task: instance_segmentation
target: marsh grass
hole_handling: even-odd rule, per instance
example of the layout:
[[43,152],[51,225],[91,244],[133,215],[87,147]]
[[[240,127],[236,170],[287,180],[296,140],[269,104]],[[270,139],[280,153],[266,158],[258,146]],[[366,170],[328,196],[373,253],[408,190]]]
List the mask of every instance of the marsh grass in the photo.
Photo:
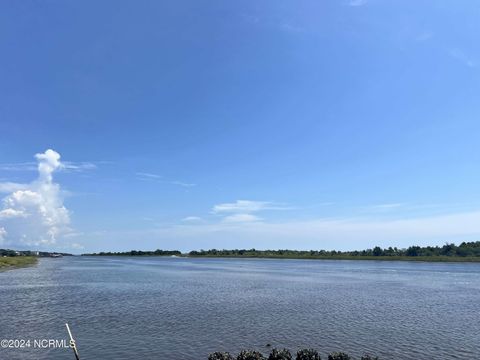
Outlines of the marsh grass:
[[20,267],[32,265],[37,263],[38,259],[37,257],[29,256],[16,256],[14,257],[0,257],[0,268],[2,269],[14,267]]

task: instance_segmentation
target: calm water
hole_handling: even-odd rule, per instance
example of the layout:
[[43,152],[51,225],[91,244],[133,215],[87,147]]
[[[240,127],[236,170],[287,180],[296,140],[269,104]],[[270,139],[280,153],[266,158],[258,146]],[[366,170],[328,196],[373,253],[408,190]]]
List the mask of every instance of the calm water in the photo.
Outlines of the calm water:
[[[254,348],[267,353],[266,343],[295,350],[302,347],[318,348],[324,357],[327,352],[343,350],[357,357],[364,352],[374,353],[385,359],[480,359],[480,264],[446,264],[391,262],[213,259],[140,258],[77,258],[43,259],[36,267],[0,272],[0,339],[67,339],[64,322],[69,322],[78,343],[81,359],[109,360],[130,359],[206,359],[209,352],[222,350],[236,353],[240,348]],[[0,359],[74,359],[69,349],[31,349],[0,350]]]

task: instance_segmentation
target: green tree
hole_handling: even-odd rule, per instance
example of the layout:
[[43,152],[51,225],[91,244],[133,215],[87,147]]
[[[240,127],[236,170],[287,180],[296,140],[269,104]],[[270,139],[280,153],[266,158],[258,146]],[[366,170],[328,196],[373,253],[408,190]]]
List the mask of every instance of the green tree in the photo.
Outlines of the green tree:
[[213,352],[215,353],[211,353],[208,357],[208,360],[234,360],[234,357],[227,352]]
[[313,349],[302,349],[298,351],[296,355],[296,360],[321,360],[321,358],[317,351]]
[[268,358],[268,360],[291,360],[292,358],[292,356],[289,350],[285,349],[280,350],[274,349],[273,349],[270,354]]
[[265,360],[264,356],[259,352],[252,350],[243,350],[238,354],[237,359],[238,360]]
[[383,254],[383,249],[378,246],[376,246],[373,250],[373,256],[382,256]]
[[341,352],[333,352],[328,355],[328,360],[351,360],[350,356],[345,353]]

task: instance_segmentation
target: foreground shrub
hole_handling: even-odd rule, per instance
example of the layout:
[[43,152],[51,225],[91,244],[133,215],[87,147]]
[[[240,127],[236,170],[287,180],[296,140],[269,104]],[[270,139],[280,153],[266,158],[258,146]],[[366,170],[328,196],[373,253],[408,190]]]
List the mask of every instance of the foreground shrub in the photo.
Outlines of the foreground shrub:
[[375,356],[376,357],[366,354],[364,354],[361,358],[361,360],[379,360],[379,358]]
[[242,350],[237,357],[237,360],[265,360],[264,356],[259,352],[252,350]]
[[301,349],[303,350],[299,350],[296,355],[296,360],[321,360],[320,356],[316,350],[312,349]]
[[330,353],[328,356],[328,360],[351,360],[350,356],[345,353],[341,352],[333,352],[335,353]]
[[292,356],[289,350],[285,349],[281,350],[273,349],[270,354],[268,358],[268,360],[291,360],[292,358]]
[[227,352],[214,352],[208,356],[208,360],[234,360],[234,357]]

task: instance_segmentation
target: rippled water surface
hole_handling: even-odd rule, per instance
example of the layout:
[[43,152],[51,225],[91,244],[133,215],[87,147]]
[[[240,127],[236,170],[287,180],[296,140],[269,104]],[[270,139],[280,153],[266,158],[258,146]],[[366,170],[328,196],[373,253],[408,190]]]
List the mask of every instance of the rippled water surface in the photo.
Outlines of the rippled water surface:
[[[209,352],[222,350],[236,353],[241,348],[254,348],[267,353],[266,343],[295,350],[302,347],[313,347],[325,354],[331,351],[344,351],[358,357],[364,352],[374,353],[385,359],[480,359],[480,264],[411,263],[405,262],[218,259],[142,258],[108,258],[76,257],[57,259],[42,259],[36,267],[0,272],[0,339],[67,339],[64,322],[69,322],[78,343],[81,359],[117,360],[126,359],[206,359]],[[0,359],[74,359],[69,349],[24,349],[0,349]]]

